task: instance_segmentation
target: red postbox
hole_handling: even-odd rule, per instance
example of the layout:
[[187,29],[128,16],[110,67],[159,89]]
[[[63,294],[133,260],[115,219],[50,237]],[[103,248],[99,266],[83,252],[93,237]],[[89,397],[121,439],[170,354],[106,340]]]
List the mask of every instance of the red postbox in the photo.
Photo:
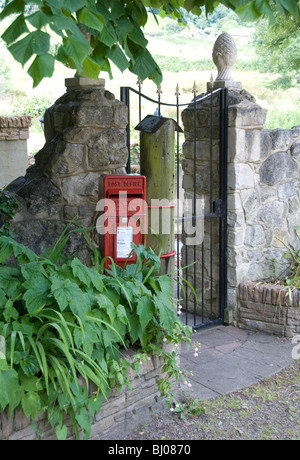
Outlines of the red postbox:
[[[145,176],[131,174],[133,175],[105,175],[101,176],[100,189],[100,194],[103,198],[98,202],[97,209],[101,214],[97,221],[97,229],[100,236],[99,243],[103,256],[112,258],[118,266],[123,267],[125,263],[134,263],[136,260],[136,254],[132,251],[131,242],[137,245],[144,244],[147,227],[146,181]],[[107,258],[104,266],[107,268],[111,265],[111,260]]]

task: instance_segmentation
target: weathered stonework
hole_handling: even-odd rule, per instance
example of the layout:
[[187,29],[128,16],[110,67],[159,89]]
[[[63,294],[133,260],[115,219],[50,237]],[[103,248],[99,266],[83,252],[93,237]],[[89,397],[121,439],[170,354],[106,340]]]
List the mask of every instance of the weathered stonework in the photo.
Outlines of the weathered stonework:
[[27,140],[29,137],[29,128],[31,125],[31,116],[0,116],[0,188],[6,186],[14,179],[20,175],[25,173],[28,165]]
[[[52,246],[66,226],[75,217],[82,227],[91,227],[95,225],[96,205],[99,199],[99,179],[102,174],[124,174],[129,153],[126,144],[127,109],[124,104],[116,100],[113,94],[105,90],[103,80],[98,81],[78,78],[67,80],[67,92],[46,111],[44,118],[46,144],[35,156],[35,164],[28,168],[25,175],[18,178],[8,185],[8,190],[14,193],[19,203],[19,210],[13,222],[16,239],[39,253]],[[76,255],[85,261],[87,253],[81,249],[85,244],[82,234],[73,234],[68,244],[67,251],[76,250]],[[96,237],[96,232],[89,232],[90,237]]]

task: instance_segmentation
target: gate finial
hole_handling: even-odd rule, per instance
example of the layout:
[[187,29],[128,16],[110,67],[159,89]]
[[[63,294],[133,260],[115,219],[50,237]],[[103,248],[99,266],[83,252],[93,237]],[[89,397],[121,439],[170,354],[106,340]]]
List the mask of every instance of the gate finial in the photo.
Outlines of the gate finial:
[[231,35],[224,31],[217,39],[214,45],[212,53],[212,59],[218,70],[218,74],[214,84],[215,88],[219,87],[235,89],[242,89],[241,82],[234,81],[231,72],[232,68],[236,62],[237,56],[237,50],[235,42]]

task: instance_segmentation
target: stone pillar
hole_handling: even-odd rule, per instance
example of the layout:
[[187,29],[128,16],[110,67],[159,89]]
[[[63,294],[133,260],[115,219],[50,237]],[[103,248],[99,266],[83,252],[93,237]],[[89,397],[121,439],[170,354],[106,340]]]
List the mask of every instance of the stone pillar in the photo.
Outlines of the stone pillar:
[[[28,169],[24,177],[20,177],[8,186],[9,190],[14,192],[19,203],[19,211],[14,220],[14,229],[17,239],[39,253],[52,246],[65,227],[75,216],[81,226],[86,227],[94,226],[96,205],[99,199],[99,181],[101,174],[124,174],[128,156],[126,141],[127,110],[124,104],[116,100],[114,95],[104,89],[104,81],[76,77],[66,80],[67,92],[45,112],[45,144],[35,157],[35,164]],[[69,252],[79,250],[75,255],[79,256],[82,248],[87,246],[80,234],[73,234],[68,248]]]
[[0,116],[0,188],[8,185],[13,180],[25,173],[28,166],[27,140],[29,137],[29,128],[31,125],[31,120],[30,116]]
[[[240,283],[247,280],[250,267],[250,263],[245,241],[249,240],[249,228],[247,231],[247,220],[257,209],[258,204],[255,189],[259,181],[257,174],[257,163],[260,159],[261,132],[266,118],[266,111],[257,105],[253,97],[245,91],[229,91],[229,102],[228,117],[229,121],[228,132],[228,309],[233,313],[232,318],[236,318],[238,295],[238,290]],[[251,243],[255,247],[259,242],[259,228],[256,226],[256,232]]]
[[[288,263],[285,257],[287,244],[295,251],[300,250],[300,240],[294,228],[300,225],[300,127],[270,130],[264,129],[267,111],[258,105],[253,96],[243,89],[240,83],[233,80],[230,72],[235,54],[232,40],[222,34],[215,44],[213,56],[218,66],[218,77],[213,87],[221,87],[228,88],[228,264],[228,307],[225,317],[226,322],[236,323],[238,319],[239,297],[239,288],[241,283],[249,281],[255,282],[272,281],[287,268]],[[197,105],[196,148],[197,172],[196,182],[198,191],[204,190],[207,180],[206,167],[208,146],[207,127],[207,114],[203,105]],[[183,166],[184,173],[183,186],[186,191],[192,188],[193,166],[192,108],[183,112],[183,120],[186,140],[183,151],[184,155]],[[216,137],[212,141],[213,149],[219,149],[218,132],[217,127],[212,131]]]

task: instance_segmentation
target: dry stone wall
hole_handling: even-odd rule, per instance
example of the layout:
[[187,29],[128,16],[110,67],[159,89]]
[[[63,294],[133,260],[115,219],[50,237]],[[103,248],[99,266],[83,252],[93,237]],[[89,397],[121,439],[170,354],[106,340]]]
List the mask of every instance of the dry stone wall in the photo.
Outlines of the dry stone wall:
[[[75,78],[66,81],[68,91],[47,110],[44,118],[46,144],[35,156],[35,164],[28,168],[25,175],[18,178],[8,185],[8,190],[14,193],[19,204],[19,209],[13,223],[16,239],[39,253],[52,246],[67,225],[75,217],[81,226],[88,228],[94,226],[96,205],[99,199],[99,179],[102,174],[124,174],[128,153],[126,142],[127,108],[103,87],[105,81]],[[68,245],[68,251],[73,252],[83,260],[87,255],[81,248],[85,246],[82,235],[77,233],[72,236]]]

